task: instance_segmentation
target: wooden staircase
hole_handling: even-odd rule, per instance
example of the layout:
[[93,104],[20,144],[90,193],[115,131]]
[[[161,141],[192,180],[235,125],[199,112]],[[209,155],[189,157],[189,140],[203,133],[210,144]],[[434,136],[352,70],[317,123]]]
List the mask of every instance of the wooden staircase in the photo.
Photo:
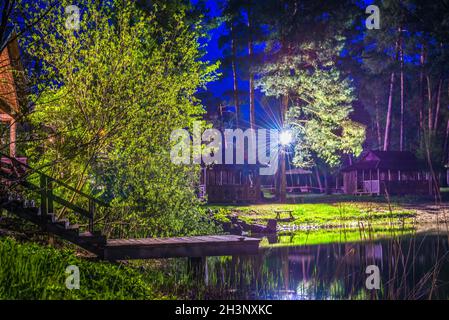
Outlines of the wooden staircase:
[[[0,171],[0,207],[19,217],[39,226],[44,231],[56,235],[89,251],[101,257],[104,257],[104,249],[107,243],[106,237],[94,229],[95,205],[108,206],[100,201],[38,171],[33,169],[26,164],[23,159],[16,159],[0,153],[1,160]],[[54,204],[56,203],[72,211],[88,220],[88,227],[86,231],[81,231],[79,225],[70,223],[67,219],[57,219],[54,212]],[[87,203],[87,210],[69,201],[54,194],[52,189],[57,186],[75,193]],[[37,206],[35,201],[29,201],[21,198],[19,194],[14,192],[19,186],[32,191],[39,196],[41,205]],[[31,175],[39,175],[40,186],[38,186],[28,181]]]
[[[87,250],[106,260],[152,259],[186,257],[193,258],[209,256],[215,256],[249,254],[257,254],[259,245],[260,239],[229,235],[168,238],[120,239],[108,239],[100,232],[95,230],[95,211],[97,205],[108,207],[108,205],[88,195],[81,192],[66,184],[29,167],[24,160],[15,159],[0,153],[1,162],[0,169],[0,207],[38,226],[44,231],[58,236]],[[87,229],[84,233],[79,226],[71,223],[66,219],[57,219],[54,213],[54,204],[63,207],[88,220]],[[79,199],[83,199],[88,209],[80,207],[80,202],[74,203],[53,193],[55,187],[68,190],[78,195]],[[15,190],[22,187],[39,195],[39,207],[32,201],[28,201],[22,198]],[[29,182],[39,180],[39,185]],[[34,180],[29,178],[33,175],[37,175]]]

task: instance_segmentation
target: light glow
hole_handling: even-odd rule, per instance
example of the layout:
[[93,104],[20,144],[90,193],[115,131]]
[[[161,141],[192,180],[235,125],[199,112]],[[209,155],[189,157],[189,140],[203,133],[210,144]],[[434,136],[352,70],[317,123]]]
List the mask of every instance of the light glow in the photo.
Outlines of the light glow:
[[290,130],[284,130],[282,131],[281,132],[279,138],[280,143],[282,146],[286,146],[290,144],[291,144],[293,139],[292,134]]

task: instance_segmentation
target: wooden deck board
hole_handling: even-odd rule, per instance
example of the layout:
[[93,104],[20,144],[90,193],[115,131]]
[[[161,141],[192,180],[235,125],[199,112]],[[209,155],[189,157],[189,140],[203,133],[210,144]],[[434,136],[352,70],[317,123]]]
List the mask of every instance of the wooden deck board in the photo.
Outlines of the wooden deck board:
[[221,256],[228,255],[256,254],[258,251],[260,239],[251,238],[231,235],[223,236],[206,236],[167,238],[124,239],[116,239],[108,240],[104,250],[104,258],[111,260],[143,259],[162,258],[187,257]]

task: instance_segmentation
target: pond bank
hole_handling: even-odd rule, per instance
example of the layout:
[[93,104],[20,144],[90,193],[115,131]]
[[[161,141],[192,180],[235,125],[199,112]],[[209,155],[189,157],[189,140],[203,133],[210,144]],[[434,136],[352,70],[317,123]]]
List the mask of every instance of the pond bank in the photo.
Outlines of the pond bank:
[[390,222],[394,219],[414,218],[416,216],[412,209],[396,205],[389,206],[386,204],[361,202],[363,203],[345,202],[332,204],[266,204],[235,206],[207,206],[207,208],[213,212],[215,219],[222,222],[230,222],[230,217],[235,216],[248,223],[262,224],[264,225],[270,220],[276,218],[275,210],[281,210],[286,212],[291,211],[293,219],[286,215],[278,219],[278,224],[286,226],[312,226],[326,228],[346,226],[352,224],[357,224],[364,221],[374,223]]
[[[0,300],[4,299],[13,300],[17,299],[24,300],[85,299],[89,300],[98,299],[104,300],[141,299],[163,299],[174,298],[161,292],[154,284],[159,275],[155,269],[142,273],[137,269],[121,263],[113,263],[78,257],[74,251],[66,248],[54,248],[30,242],[19,242],[11,238],[0,238]],[[67,275],[66,270],[70,266],[73,273],[73,266],[79,269],[79,288],[75,290],[70,290],[66,287]],[[75,281],[70,283],[75,285]]]
[[[343,202],[327,203],[281,204],[233,205],[208,205],[207,208],[214,218],[229,229],[229,224],[234,227],[247,226],[266,226],[277,221],[277,233],[316,232],[329,234],[341,230],[373,230],[398,229],[416,230],[425,229],[431,226],[447,227],[449,223],[449,205],[437,205],[430,203],[408,203],[404,204],[367,201],[341,201]],[[276,210],[286,211],[280,218],[276,220]],[[291,211],[292,218],[288,217]]]

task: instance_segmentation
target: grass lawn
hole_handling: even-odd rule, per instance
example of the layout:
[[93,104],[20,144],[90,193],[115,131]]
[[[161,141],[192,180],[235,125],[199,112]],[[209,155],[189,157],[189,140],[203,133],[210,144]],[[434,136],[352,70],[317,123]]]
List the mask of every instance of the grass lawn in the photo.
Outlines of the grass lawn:
[[241,219],[249,223],[266,224],[269,219],[274,219],[276,215],[274,210],[292,210],[294,220],[288,220],[288,213],[283,213],[278,224],[284,226],[303,226],[329,228],[357,225],[361,222],[368,222],[372,225],[381,225],[412,220],[413,216],[413,212],[403,209],[400,205],[392,204],[391,209],[387,204],[379,202],[344,202],[332,203],[314,203],[292,204],[263,204],[240,206],[231,206],[233,205],[220,206],[212,205],[206,206],[215,212],[218,219],[225,222],[229,221],[227,217],[230,215],[236,215]]
[[[206,206],[215,213],[215,218],[223,222],[229,222],[229,216],[235,216],[248,223],[266,225],[269,219],[275,219],[276,215],[275,210],[291,210],[294,220],[289,219],[289,213],[282,213],[278,225],[280,229],[275,242],[269,243],[267,238],[262,239],[261,246],[266,247],[292,246],[364,241],[409,234],[416,230],[415,213],[402,207],[396,202],[389,205],[380,198],[357,197],[356,201],[348,196],[313,196],[305,200],[311,203],[281,204],[233,205],[210,205]],[[320,203],[314,201],[321,198]]]

